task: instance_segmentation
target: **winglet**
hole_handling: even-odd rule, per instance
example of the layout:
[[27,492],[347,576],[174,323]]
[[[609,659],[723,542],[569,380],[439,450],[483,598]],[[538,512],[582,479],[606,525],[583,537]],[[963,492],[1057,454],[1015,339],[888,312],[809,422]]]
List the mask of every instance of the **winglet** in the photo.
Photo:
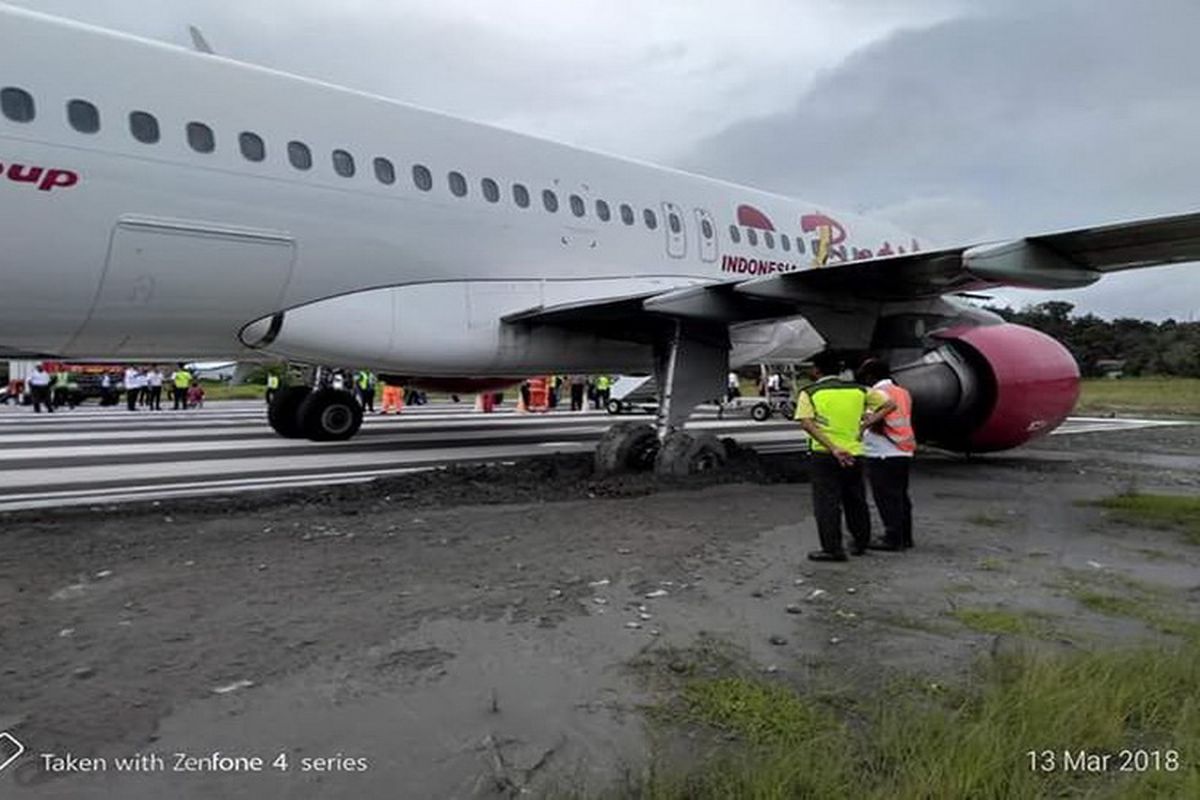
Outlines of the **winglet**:
[[188,28],[193,44],[195,50],[202,53],[211,54],[215,54],[213,50],[198,27],[194,25],[189,25]]

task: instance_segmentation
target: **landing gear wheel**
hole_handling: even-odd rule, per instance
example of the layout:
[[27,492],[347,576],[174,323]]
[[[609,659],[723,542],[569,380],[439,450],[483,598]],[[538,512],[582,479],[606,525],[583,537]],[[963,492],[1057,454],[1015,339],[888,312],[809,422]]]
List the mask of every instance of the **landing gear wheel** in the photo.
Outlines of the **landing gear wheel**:
[[610,399],[605,406],[607,413],[611,415],[618,415],[622,413],[624,409],[622,402],[617,399]]
[[305,436],[299,417],[299,409],[302,403],[312,391],[306,386],[292,386],[278,390],[268,408],[268,419],[269,423],[276,433],[285,438],[299,439]]
[[727,455],[725,446],[713,436],[705,433],[693,434],[682,431],[677,431],[668,435],[662,445],[655,460],[655,472],[660,475],[680,477],[718,469],[726,463]]
[[766,403],[756,403],[751,410],[751,415],[752,419],[758,422],[763,422],[769,419],[772,412],[770,406]]
[[298,419],[304,435],[312,441],[344,441],[350,439],[358,432],[363,420],[362,409],[353,395],[348,392],[331,389],[321,389],[311,393],[300,405],[298,411]]
[[595,452],[595,468],[599,474],[608,474],[649,470],[654,464],[659,445],[658,437],[651,425],[637,422],[622,422],[613,426],[601,437]]

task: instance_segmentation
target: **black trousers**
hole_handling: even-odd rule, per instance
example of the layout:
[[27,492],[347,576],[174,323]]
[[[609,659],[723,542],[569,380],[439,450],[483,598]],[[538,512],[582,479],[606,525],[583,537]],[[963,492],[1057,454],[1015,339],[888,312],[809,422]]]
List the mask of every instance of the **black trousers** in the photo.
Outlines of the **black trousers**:
[[147,388],[148,394],[148,399],[147,404],[150,409],[155,410],[161,410],[162,386],[151,386]]
[[571,393],[571,411],[578,411],[583,409],[584,393],[585,388],[583,384],[572,384],[570,389]]
[[51,392],[49,387],[37,386],[32,386],[29,390],[35,413],[41,413],[41,407],[45,404],[47,412],[53,413],[54,407],[51,397]]
[[187,410],[187,388],[172,387],[173,399],[173,410]]
[[907,457],[868,458],[867,473],[874,499],[884,526],[884,540],[890,544],[911,548],[913,543],[912,528],[912,506],[908,490],[911,458]]
[[870,539],[870,515],[866,500],[863,473],[863,458],[856,458],[852,466],[844,467],[829,453],[813,452],[810,471],[814,512],[822,551],[834,554],[844,553],[844,548],[841,521],[843,513],[856,549],[865,548]]
[[139,388],[126,389],[127,410],[135,412],[141,391]]

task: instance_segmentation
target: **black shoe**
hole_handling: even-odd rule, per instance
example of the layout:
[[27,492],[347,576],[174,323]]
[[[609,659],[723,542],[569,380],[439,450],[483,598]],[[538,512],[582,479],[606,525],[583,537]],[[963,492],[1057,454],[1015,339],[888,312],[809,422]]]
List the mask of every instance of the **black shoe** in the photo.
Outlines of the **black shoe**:
[[808,554],[808,559],[813,561],[844,562],[848,560],[847,556],[844,552],[832,553],[825,551],[813,551]]
[[849,552],[853,556],[863,556],[867,554],[867,548],[869,547],[869,543],[868,545],[860,546],[856,545],[852,547]]
[[903,550],[905,546],[885,541],[873,541],[866,545],[867,549],[872,550],[895,552]]

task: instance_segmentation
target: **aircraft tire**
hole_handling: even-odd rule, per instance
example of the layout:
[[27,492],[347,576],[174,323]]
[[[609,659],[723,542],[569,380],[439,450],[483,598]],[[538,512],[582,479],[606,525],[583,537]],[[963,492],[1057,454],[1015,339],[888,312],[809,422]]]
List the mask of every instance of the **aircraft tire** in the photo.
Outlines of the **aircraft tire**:
[[362,407],[350,392],[331,389],[320,389],[311,393],[299,404],[298,419],[304,435],[312,441],[345,441],[353,437],[361,427],[363,419]]
[[639,422],[623,422],[613,425],[601,438],[595,452],[595,468],[598,473],[603,474],[644,471],[648,470],[653,466],[659,445],[657,434],[650,424]]
[[711,434],[705,433],[694,434],[683,431],[677,431],[667,436],[655,460],[655,472],[662,476],[681,477],[722,468],[727,459],[727,452],[724,444]]
[[291,386],[277,390],[272,402],[268,407],[268,421],[274,431],[281,437],[295,439],[306,437],[300,422],[299,411],[302,402],[311,394],[311,389],[306,386]]

